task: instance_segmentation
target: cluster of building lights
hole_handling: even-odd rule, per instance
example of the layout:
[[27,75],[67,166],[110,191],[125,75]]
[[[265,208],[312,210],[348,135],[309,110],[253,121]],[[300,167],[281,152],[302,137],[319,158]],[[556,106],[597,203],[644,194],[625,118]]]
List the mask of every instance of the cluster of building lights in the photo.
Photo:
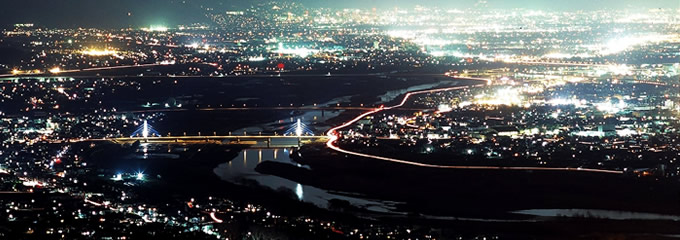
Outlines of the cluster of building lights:
[[140,28],[144,31],[153,32],[166,32],[170,29],[168,27],[160,25],[152,25],[148,28]]
[[108,56],[117,55],[117,51],[112,49],[87,49],[83,51],[82,50],[82,54],[90,56]]
[[126,179],[126,176],[129,176],[129,178],[133,178],[136,180],[140,181],[144,181],[145,179],[145,174],[142,172],[137,172],[133,174],[128,174],[118,173],[114,175],[111,179],[111,180],[116,181],[122,181]]

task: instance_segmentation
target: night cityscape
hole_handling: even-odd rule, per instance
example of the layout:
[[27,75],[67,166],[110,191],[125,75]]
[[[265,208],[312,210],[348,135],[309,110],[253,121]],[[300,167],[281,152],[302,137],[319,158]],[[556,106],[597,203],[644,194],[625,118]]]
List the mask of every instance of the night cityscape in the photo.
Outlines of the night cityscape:
[[232,0],[64,1],[26,0],[1,3],[0,16],[0,239],[216,239],[227,240],[284,239],[453,239],[460,240],[533,239],[680,239],[680,0],[635,1],[459,0],[455,1],[349,0],[236,1]]

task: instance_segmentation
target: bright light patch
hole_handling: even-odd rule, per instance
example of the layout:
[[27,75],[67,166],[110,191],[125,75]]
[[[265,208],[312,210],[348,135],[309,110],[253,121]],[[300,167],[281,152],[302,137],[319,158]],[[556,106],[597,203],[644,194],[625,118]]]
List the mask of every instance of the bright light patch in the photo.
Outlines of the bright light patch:
[[177,62],[174,60],[164,60],[159,63],[162,65],[173,65]]
[[316,53],[320,52],[319,50],[304,48],[296,48],[292,49],[283,47],[285,48],[280,48],[274,51],[274,53],[288,55],[293,55],[298,56],[302,58],[304,58],[310,55],[316,54]]
[[296,187],[296,194],[299,200],[303,200],[304,194],[302,185],[298,183]]
[[586,104],[586,100],[571,99],[555,98],[557,99],[552,99],[546,102],[550,105],[554,106],[567,105],[571,105],[580,106]]
[[632,48],[636,46],[643,45],[647,44],[651,42],[659,42],[666,41],[671,37],[667,35],[653,34],[649,34],[642,36],[630,36],[619,38],[613,39],[607,42],[602,50],[601,49],[601,54],[605,55],[609,55],[619,53]]
[[32,187],[34,187],[42,184],[39,181],[35,180],[27,180],[23,182],[24,187],[25,186]]
[[257,57],[252,57],[248,58],[248,61],[253,62],[258,62],[266,60],[266,58],[261,56]]
[[148,124],[146,120],[145,119],[143,126],[142,134],[144,138],[147,138],[149,135]]
[[142,28],[143,31],[154,32],[164,32],[168,31],[168,28],[164,26],[160,25],[153,25],[148,28]]
[[544,55],[545,58],[554,59],[564,59],[571,58],[574,56],[570,54],[560,53],[551,53],[549,54]]
[[119,173],[115,175],[114,176],[112,179],[114,181],[119,181],[123,180],[122,174]]
[[633,72],[633,68],[627,65],[623,64],[619,65],[612,65],[608,66],[606,71],[615,75],[631,75]]
[[574,134],[578,136],[589,137],[602,137],[604,136],[604,132],[596,131],[579,131]]
[[211,212],[210,215],[211,219],[215,222],[217,223],[221,223],[224,221],[221,219],[217,218],[215,212]]
[[296,125],[296,127],[295,132],[297,137],[302,136],[303,130],[301,123],[301,121],[302,120],[298,119]]
[[440,104],[438,107],[438,111],[441,113],[448,112],[452,111],[452,109],[450,105],[446,104]]
[[629,136],[636,135],[639,133],[636,131],[631,129],[625,128],[627,129],[616,130],[617,135],[622,136]]
[[521,105],[523,98],[518,88],[504,88],[499,90],[492,96],[488,96],[483,95],[474,97],[478,99],[474,101],[476,104],[485,105],[506,105],[510,106],[515,105]]
[[117,53],[117,51],[109,49],[103,49],[105,50],[97,49],[88,49],[81,52],[85,55],[92,56],[105,56],[116,55]]
[[621,111],[627,107],[627,104],[622,100],[618,100],[620,101],[616,104],[612,103],[611,101],[607,101],[600,103],[593,104],[596,106],[597,110],[608,113],[616,113]]

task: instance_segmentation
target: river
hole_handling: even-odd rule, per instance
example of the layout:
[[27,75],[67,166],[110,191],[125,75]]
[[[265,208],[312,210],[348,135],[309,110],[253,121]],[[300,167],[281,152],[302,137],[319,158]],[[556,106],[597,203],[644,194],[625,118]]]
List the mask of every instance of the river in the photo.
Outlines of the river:
[[375,212],[388,213],[394,211],[393,203],[347,196],[338,193],[334,193],[318,188],[301,184],[287,179],[271,175],[261,174],[255,171],[255,167],[260,163],[264,161],[272,161],[295,165],[299,167],[305,167],[294,162],[289,156],[291,149],[283,148],[274,148],[272,149],[246,149],[240,152],[239,155],[229,162],[221,164],[214,169],[214,173],[219,176],[222,180],[238,184],[242,184],[247,180],[255,181],[261,185],[276,190],[282,189],[287,189],[295,193],[299,200],[315,204],[317,206],[324,208],[328,206],[328,201],[332,199],[339,199],[348,201],[354,206],[364,208]]

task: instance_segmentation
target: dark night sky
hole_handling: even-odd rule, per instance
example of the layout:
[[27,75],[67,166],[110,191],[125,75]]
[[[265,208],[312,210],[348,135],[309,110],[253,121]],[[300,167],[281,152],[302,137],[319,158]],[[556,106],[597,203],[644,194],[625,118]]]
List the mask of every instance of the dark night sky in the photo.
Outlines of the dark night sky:
[[[0,24],[5,25],[20,22],[32,22],[42,25],[53,27],[109,27],[146,26],[152,24],[164,24],[171,25],[205,21],[199,6],[208,6],[220,9],[239,9],[264,0],[115,0],[111,1],[99,0],[3,0],[0,9]],[[640,7],[646,8],[669,7],[676,8],[680,7],[680,0],[571,0],[567,1],[545,0],[488,0],[488,6],[494,8],[566,9],[570,10],[585,9]],[[425,0],[419,1],[401,0],[298,0],[305,5],[312,7],[324,6],[329,7],[380,8],[400,6],[405,7],[410,7],[416,4],[458,8],[463,9],[471,7],[479,0]],[[128,16],[129,11],[133,16]]]

